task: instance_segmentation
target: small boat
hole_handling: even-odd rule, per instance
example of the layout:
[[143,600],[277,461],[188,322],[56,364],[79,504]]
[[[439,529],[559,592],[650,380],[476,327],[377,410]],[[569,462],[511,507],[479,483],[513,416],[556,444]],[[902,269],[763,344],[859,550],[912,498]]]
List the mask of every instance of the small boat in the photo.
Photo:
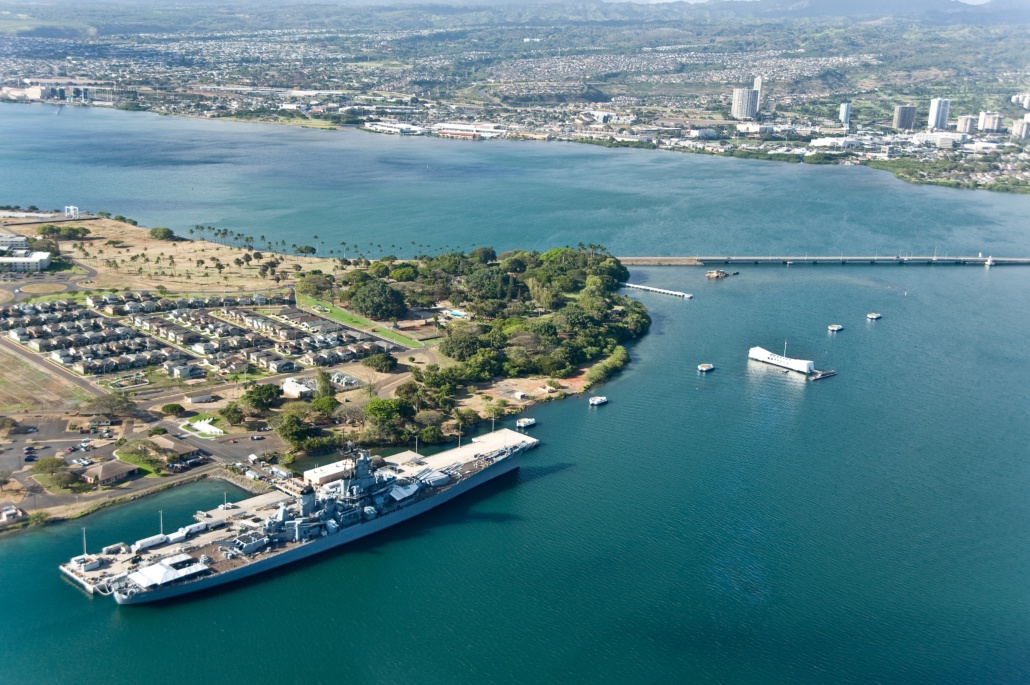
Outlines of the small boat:
[[867,314],[867,319],[870,320],[877,320],[881,318],[881,314],[873,312]]
[[603,396],[594,396],[589,399],[589,406],[597,406],[602,405],[607,403],[608,401],[607,397]]
[[828,326],[828,330],[835,333],[840,331],[844,329],[843,325],[839,324],[832,324]]
[[703,373],[707,373],[715,368],[713,364],[707,363],[699,364],[697,368],[699,372]]
[[524,429],[532,426],[536,424],[536,420],[533,418],[521,418],[516,421],[516,427],[520,429]]

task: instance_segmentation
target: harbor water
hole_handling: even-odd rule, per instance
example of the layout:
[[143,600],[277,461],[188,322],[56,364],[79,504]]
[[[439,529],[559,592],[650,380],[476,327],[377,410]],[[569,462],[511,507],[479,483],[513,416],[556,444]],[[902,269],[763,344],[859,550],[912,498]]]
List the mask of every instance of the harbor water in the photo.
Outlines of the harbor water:
[[[83,523],[92,548],[157,532],[159,509],[167,529],[220,502],[227,487],[218,481],[187,486],[71,523],[0,537],[0,683],[177,683],[228,674],[243,683],[478,683],[1030,683],[1030,425],[1027,420],[1030,269],[1019,267],[739,266],[739,276],[709,281],[699,268],[632,268],[633,283],[694,294],[692,300],[633,290],[655,318],[651,334],[631,346],[632,365],[598,390],[611,401],[592,409],[583,396],[532,408],[539,448],[524,456],[522,469],[403,526],[323,556],[224,589],[154,606],[118,607],[109,599],[88,597],[60,576],[56,565],[80,551]],[[427,226],[440,226],[440,242],[471,244],[497,225],[497,248],[602,241],[619,253],[649,254],[703,251],[831,251],[946,250],[1030,256],[1030,240],[1021,226],[1030,198],[909,186],[867,169],[835,169],[564,146],[425,141],[181,120],[131,114],[0,106],[0,203],[77,204],[178,228],[235,221],[256,235],[303,225],[338,242],[379,221],[364,203],[383,202],[390,242],[426,241]],[[302,200],[302,150],[332,147],[358,158],[381,189],[323,191],[338,221]],[[752,345],[778,352],[839,372],[820,382],[746,359]],[[93,157],[69,141],[65,159],[48,148],[70,135],[76,123],[79,138],[122,132],[107,152]],[[280,171],[237,169],[236,162],[282,144],[296,149]],[[210,157],[211,179],[191,202],[171,202],[205,154]],[[177,136],[188,142],[175,153],[147,143]],[[426,165],[449,168],[450,182],[423,177]],[[360,176],[360,164],[340,162],[340,178]],[[280,186],[280,208],[256,196]],[[725,195],[712,204],[709,183],[722,183]],[[70,129],[51,136],[51,119]],[[476,195],[505,198],[496,208]],[[399,170],[393,189],[385,165]],[[48,180],[35,174],[53,164]]]

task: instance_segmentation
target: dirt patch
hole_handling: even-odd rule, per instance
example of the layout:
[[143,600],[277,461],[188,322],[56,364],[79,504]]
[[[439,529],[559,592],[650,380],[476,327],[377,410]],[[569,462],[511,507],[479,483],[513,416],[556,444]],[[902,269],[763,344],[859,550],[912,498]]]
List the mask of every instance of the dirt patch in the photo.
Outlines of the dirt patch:
[[[61,252],[85,267],[96,269],[98,274],[88,286],[93,289],[106,288],[154,290],[160,285],[179,293],[272,291],[285,286],[296,272],[294,264],[304,271],[317,268],[329,273],[340,268],[332,258],[305,257],[277,254],[255,241],[251,249],[207,241],[213,237],[207,232],[181,235],[182,241],[163,241],[150,238],[148,228],[133,226],[108,219],[62,223],[63,226],[79,226],[89,229],[91,233],[86,240],[60,241]],[[276,271],[284,277],[282,287],[271,277],[262,278],[259,273],[260,264],[273,257],[281,262]],[[26,236],[35,237],[38,226],[8,221],[4,224],[10,230]],[[242,257],[255,251],[262,252],[264,259],[246,263]],[[83,248],[72,247],[81,243]]]
[[0,346],[0,368],[4,369],[0,377],[0,411],[13,412],[17,411],[66,409],[74,407],[92,397],[81,388],[65,381],[59,376],[49,373],[26,362],[18,356]]
[[11,292],[4,290],[0,290],[0,303],[10,302],[13,298],[13,294]]
[[68,289],[65,285],[52,283],[39,283],[35,284],[28,284],[21,287],[22,292],[37,294],[46,294],[63,292]]

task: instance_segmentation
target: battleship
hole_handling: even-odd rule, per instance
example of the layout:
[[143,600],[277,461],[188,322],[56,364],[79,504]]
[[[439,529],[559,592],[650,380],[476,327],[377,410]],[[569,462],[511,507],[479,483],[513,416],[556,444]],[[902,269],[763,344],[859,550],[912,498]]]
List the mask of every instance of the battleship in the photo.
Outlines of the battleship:
[[342,460],[304,472],[303,478],[274,479],[275,490],[235,503],[225,503],[213,510],[196,512],[195,522],[168,534],[162,533],[129,543],[118,543],[104,547],[101,554],[84,553],[59,566],[62,573],[90,594],[113,597],[118,604],[137,604],[165,600],[232,582],[297,561],[362,538],[422,514],[486,482],[518,468],[522,452],[537,446],[538,440],[505,428],[477,438],[474,442],[427,457],[410,451],[374,461],[367,451],[351,448]]

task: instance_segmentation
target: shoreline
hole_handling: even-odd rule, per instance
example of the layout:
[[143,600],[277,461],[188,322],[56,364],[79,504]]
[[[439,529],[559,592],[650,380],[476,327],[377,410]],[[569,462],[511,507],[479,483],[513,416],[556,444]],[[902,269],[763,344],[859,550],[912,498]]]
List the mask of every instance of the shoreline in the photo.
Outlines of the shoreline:
[[[637,149],[703,155],[714,157],[747,159],[795,164],[802,163],[817,166],[840,166],[855,165],[889,173],[897,179],[913,185],[927,185],[959,190],[982,191],[1009,194],[1030,194],[1030,186],[1010,186],[996,183],[987,185],[944,179],[919,179],[907,174],[904,166],[893,168],[892,162],[917,160],[915,157],[901,157],[894,160],[855,160],[850,153],[839,153],[839,160],[826,161],[822,156],[819,161],[807,162],[804,155],[790,155],[790,159],[758,154],[736,155],[736,150],[720,151],[664,146],[650,142],[616,141],[613,134],[607,139],[576,137],[551,138],[549,134],[528,134],[520,132],[496,138],[462,142],[489,142],[493,140],[508,140],[516,142],[570,143],[615,149]],[[390,136],[395,134],[367,129],[360,124],[336,124],[328,121],[323,125],[312,125],[299,122],[261,119],[247,119],[232,117],[209,117],[186,114],[156,112],[148,109],[127,109],[78,103],[75,107],[95,107],[102,110],[113,110],[130,113],[136,112],[152,114],[158,116],[207,121],[223,120],[232,123],[247,123],[282,126],[330,132],[350,129],[371,134]],[[59,106],[48,102],[30,102],[4,101],[0,104],[14,104]],[[414,137],[421,137],[454,140],[446,136],[423,135]],[[814,155],[838,154],[815,152]]]
[[[152,496],[170,489],[192,484],[208,479],[223,480],[253,495],[268,491],[268,488],[255,487],[256,482],[231,474],[224,465],[219,464],[214,466],[210,471],[188,475],[173,481],[159,484],[134,493],[108,499],[103,499],[89,503],[76,510],[60,515],[51,514],[47,509],[37,510],[51,515],[44,524],[34,525],[28,520],[28,512],[25,520],[0,528],[0,539],[7,535],[35,528],[44,528],[50,525],[65,523],[86,517],[110,507],[126,504]],[[72,505],[61,505],[53,508],[67,507]]]

